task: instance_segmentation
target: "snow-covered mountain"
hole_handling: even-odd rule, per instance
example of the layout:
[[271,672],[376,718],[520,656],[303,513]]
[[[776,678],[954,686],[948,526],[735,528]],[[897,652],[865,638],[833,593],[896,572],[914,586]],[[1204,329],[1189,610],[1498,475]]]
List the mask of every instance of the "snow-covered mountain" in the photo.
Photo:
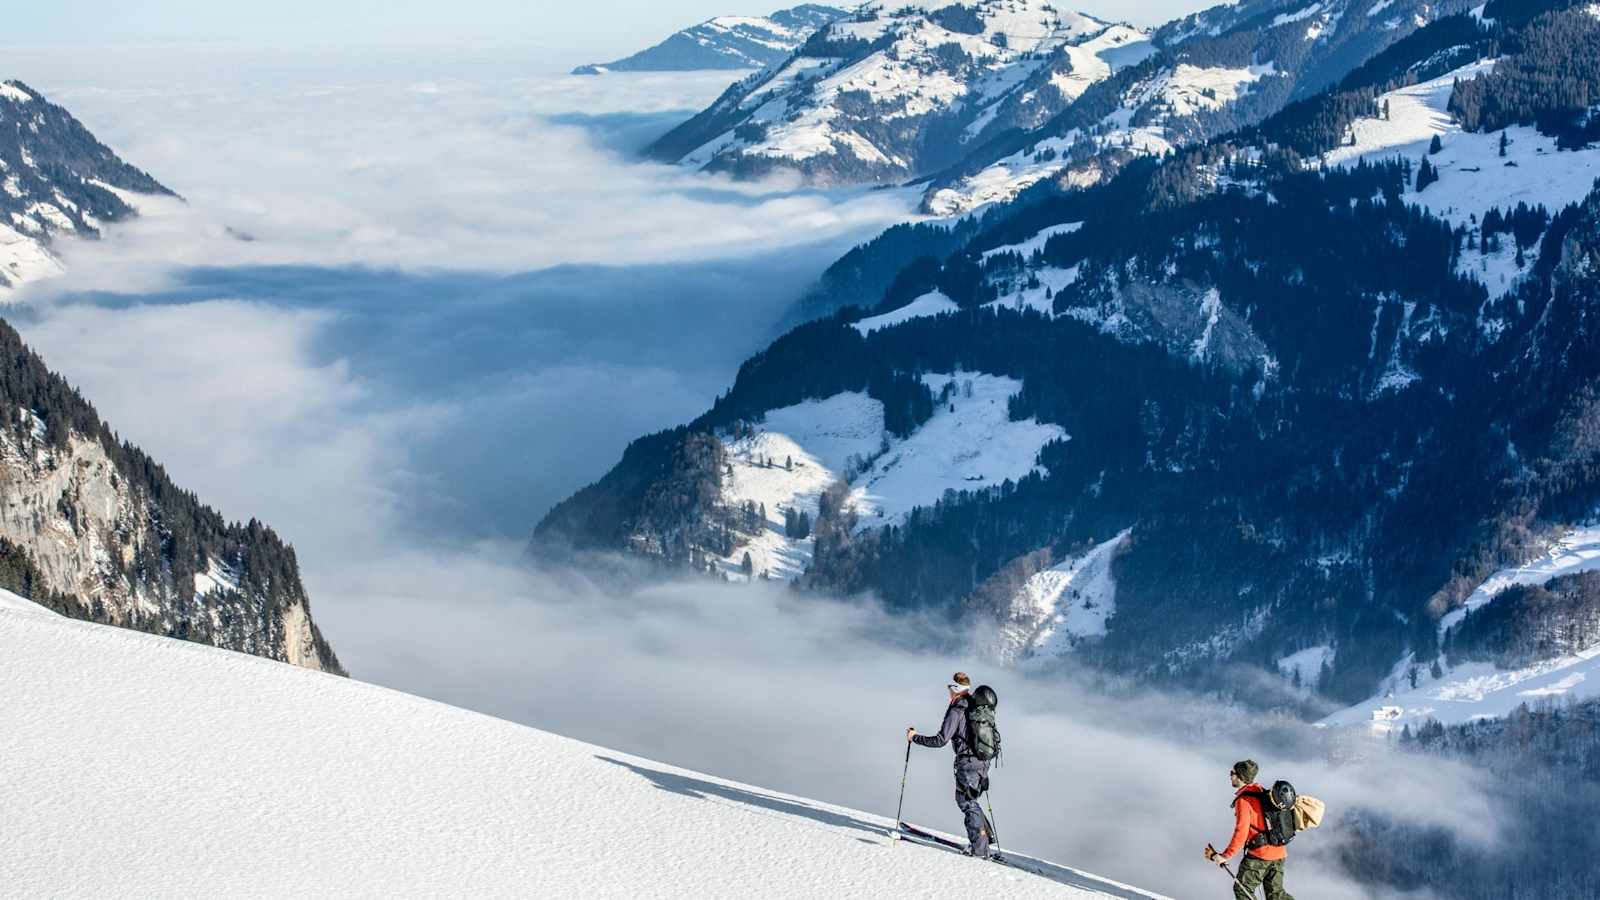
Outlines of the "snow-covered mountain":
[[122,161],[64,109],[48,102],[42,95],[17,80],[0,83],[0,297],[22,283],[60,273],[60,263],[50,251],[50,243],[59,236],[99,237],[101,226],[136,214],[127,194],[172,194],[148,174]]
[[658,141],[648,152],[658,158],[748,178],[790,169],[820,183],[882,182],[922,175],[952,164],[993,129],[1040,122],[1117,68],[1133,64],[1150,51],[1145,35],[1136,29],[1061,10],[1048,0],[966,0],[933,9],[896,0],[872,0],[849,17],[817,31],[789,60],[737,83],[705,111]]
[[572,70],[575,75],[596,75],[614,71],[678,71],[724,69],[759,69],[783,61],[819,28],[848,14],[846,10],[819,4],[802,4],[764,17],[720,16],[675,33],[662,42],[624,58],[610,62],[584,65]]
[[1080,871],[1041,863],[1049,878],[887,838],[893,820],[699,774],[373,686],[200,647],[63,619],[0,594],[0,677],[8,691],[0,710],[0,752],[9,767],[0,795],[7,812],[0,834],[8,851],[0,860],[7,893],[22,896],[373,896],[776,898],[991,895],[1021,898],[1160,898]]
[[1322,90],[1428,22],[1468,10],[1469,0],[1401,0],[1375,5],[1353,0],[1254,0],[1212,8],[1148,32],[1067,12],[1044,0],[963,0],[935,9],[902,2],[873,2],[818,32],[786,61],[734,85],[709,108],[657,142],[648,152],[656,158],[749,178],[790,170],[818,183],[868,183],[930,178],[922,205],[928,214],[951,215],[1007,199],[1047,179],[1069,187],[1097,183],[1134,158],[1158,156],[1263,119],[1286,105]]
[[1048,120],[994,133],[950,171],[939,173],[925,195],[925,211],[946,216],[1012,197],[1045,179],[1059,179],[1064,186],[1080,186],[1101,180],[1130,159],[1163,154],[1265,118],[1287,104],[1320,91],[1375,54],[1430,21],[1468,9],[1467,0],[1439,3],[1409,0],[1373,4],[1354,0],[1252,0],[1216,7],[1167,24],[1150,35],[1151,52],[1141,64],[1085,89],[1078,100]]
[[[1115,669],[1184,678],[1243,663],[1348,704],[1373,695],[1408,652],[1426,669],[1440,652],[1434,625],[1497,569],[1526,557],[1546,530],[1590,518],[1600,499],[1589,455],[1600,406],[1588,385],[1600,374],[1595,277],[1600,270],[1600,120],[1582,97],[1599,96],[1600,21],[1585,4],[1496,2],[1479,12],[1443,16],[1386,43],[1378,38],[1392,5],[1266,7],[1265,20],[1201,17],[1219,28],[1170,38],[1185,53],[1228,40],[1253,55],[1269,31],[1303,49],[1357,16],[1377,21],[1344,46],[1378,48],[1322,70],[1347,73],[1326,88],[1198,145],[1134,161],[1074,188],[1050,178],[1014,200],[954,221],[899,225],[840,259],[825,277],[817,313],[744,363],[731,389],[692,424],[638,440],[611,473],[553,510],[536,531],[537,541],[632,550],[730,576],[782,577],[819,590],[879,593],[892,607],[974,611],[995,618],[1010,658],[1070,653]],[[1589,603],[1580,588],[1561,585],[1517,604],[1507,632],[1528,633],[1529,609]],[[1488,622],[1477,618],[1456,649],[1511,659]],[[1557,656],[1585,650],[1563,637]]]

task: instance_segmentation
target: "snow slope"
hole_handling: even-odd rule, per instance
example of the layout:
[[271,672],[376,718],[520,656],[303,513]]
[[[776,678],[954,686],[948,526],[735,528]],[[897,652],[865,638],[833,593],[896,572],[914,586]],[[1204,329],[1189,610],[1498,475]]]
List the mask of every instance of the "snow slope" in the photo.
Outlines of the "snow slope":
[[1071,152],[1080,143],[1091,140],[1099,147],[1125,150],[1139,155],[1162,155],[1174,149],[1180,141],[1169,130],[1174,123],[1202,112],[1216,111],[1234,103],[1247,94],[1254,83],[1277,72],[1271,63],[1248,67],[1201,67],[1185,64],[1164,68],[1130,86],[1122,95],[1120,107],[1096,124],[1094,136],[1081,129],[1038,141],[1027,148],[1000,159],[950,185],[937,188],[928,195],[927,210],[939,216],[959,215],[992,203],[1009,201],[1027,188],[1047,178],[1064,175],[1074,187],[1096,183],[1102,172],[1093,161],[1071,169]]
[[1105,636],[1109,618],[1114,614],[1116,585],[1112,572],[1112,562],[1118,549],[1132,533],[1131,528],[1092,548],[1082,556],[1066,560],[1029,578],[1013,602],[1011,613],[1001,631],[1002,654],[1010,659],[1047,658],[1068,653],[1084,640]]
[[853,481],[850,501],[857,510],[861,529],[901,523],[913,508],[931,506],[948,491],[974,490],[997,487],[1006,480],[1017,481],[1038,469],[1037,456],[1046,444],[1069,437],[1059,426],[1030,420],[1010,421],[1008,399],[1022,389],[1020,380],[985,374],[924,374],[923,379],[937,398],[948,384],[954,387],[948,400],[935,405],[933,417],[903,441],[896,441]]
[[934,506],[948,491],[969,491],[997,487],[1006,480],[1019,480],[1039,468],[1036,457],[1045,444],[1068,437],[1058,425],[1009,420],[1008,399],[1022,388],[1016,379],[973,373],[923,375],[936,398],[950,385],[949,397],[936,404],[931,418],[903,440],[885,432],[883,404],[863,393],[848,392],[767,412],[751,433],[721,436],[733,474],[724,479],[722,502],[735,510],[753,503],[767,512],[759,533],[736,542],[731,552],[718,560],[718,568],[732,580],[743,580],[743,557],[750,554],[752,576],[791,580],[804,572],[813,558],[814,540],[785,535],[785,511],[792,509],[817,519],[822,492],[841,479],[851,485],[845,502],[855,511],[860,531],[902,522],[914,508]]
[[377,687],[194,644],[3,607],[0,611],[0,674],[8,699],[0,708],[0,753],[8,772],[0,784],[0,882],[7,897],[336,897],[835,898],[978,896],[1033,898],[1154,897],[1065,868],[1052,880],[949,853],[885,839],[890,820],[693,773]]
[[50,615],[56,615],[51,611],[38,605],[27,599],[8,590],[0,589],[0,610],[19,611],[29,613],[40,613]]
[[[1398,664],[1378,695],[1323,720],[1330,725],[1370,724],[1380,734],[1433,719],[1449,724],[1504,715],[1522,704],[1549,698],[1583,699],[1600,695],[1600,644],[1574,654],[1514,670],[1500,670],[1490,663],[1470,663],[1443,670],[1439,679],[1434,679],[1428,667],[1417,667],[1417,687],[1409,685],[1413,659],[1409,654]],[[1493,601],[1501,592],[1515,585],[1543,584],[1553,578],[1600,569],[1600,527],[1591,526],[1571,530],[1544,555],[1525,564],[1495,572],[1468,597],[1463,606],[1443,616],[1438,626],[1440,638],[1471,611]]]
[[914,299],[911,303],[886,313],[861,319],[851,326],[865,337],[875,331],[918,318],[934,316],[958,310],[958,304],[939,291],[933,291]]
[[823,490],[838,480],[857,461],[870,457],[882,445],[884,414],[882,403],[862,393],[847,392],[822,400],[812,400],[767,412],[764,421],[754,434],[738,438],[723,437],[732,476],[724,479],[723,502],[735,509],[751,502],[767,511],[762,533],[736,546],[729,555],[719,561],[719,568],[733,579],[744,580],[739,570],[745,553],[751,554],[753,575],[792,581],[810,565],[814,542],[808,538],[791,538],[784,533],[785,511],[803,511],[815,522]]
[[[1354,165],[1359,159],[1373,162],[1404,158],[1416,165],[1425,157],[1439,170],[1440,179],[1419,192],[1413,182],[1403,197],[1404,202],[1421,206],[1452,225],[1471,227],[1490,207],[1508,210],[1520,203],[1546,207],[1552,215],[1591,190],[1600,174],[1600,148],[1558,152],[1555,141],[1531,127],[1514,126],[1503,130],[1508,144],[1505,158],[1499,155],[1501,132],[1466,133],[1447,107],[1454,83],[1494,69],[1493,60],[1461,67],[1434,79],[1383,94],[1376,102],[1389,105],[1389,118],[1362,118],[1352,125],[1353,144],[1338,148],[1323,156],[1328,165]],[[1515,262],[1515,249],[1508,243],[1500,252],[1486,255],[1475,252],[1462,253],[1462,269],[1475,275],[1496,298],[1509,291],[1521,273]],[[1441,139],[1442,151],[1429,157],[1427,150],[1433,136]],[[1526,265],[1531,266],[1538,244],[1527,255]]]

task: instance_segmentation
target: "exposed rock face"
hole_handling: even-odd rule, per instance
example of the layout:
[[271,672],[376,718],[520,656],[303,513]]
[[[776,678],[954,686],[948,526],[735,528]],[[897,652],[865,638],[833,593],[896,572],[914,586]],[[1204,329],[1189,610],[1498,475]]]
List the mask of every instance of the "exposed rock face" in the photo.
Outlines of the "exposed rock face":
[[343,674],[338,660],[313,623],[292,550],[260,523],[232,524],[172,483],[159,466],[131,445],[118,443],[90,406],[27,350],[14,330],[0,324],[0,346],[6,370],[0,380],[0,580],[5,587],[69,616],[215,645],[315,669]]

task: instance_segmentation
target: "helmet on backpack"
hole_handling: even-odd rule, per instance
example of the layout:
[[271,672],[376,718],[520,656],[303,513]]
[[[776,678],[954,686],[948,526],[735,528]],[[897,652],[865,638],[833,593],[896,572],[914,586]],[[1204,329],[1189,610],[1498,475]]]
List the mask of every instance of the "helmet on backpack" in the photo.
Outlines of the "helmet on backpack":
[[1291,783],[1279,779],[1268,789],[1251,790],[1239,796],[1252,796],[1259,802],[1265,827],[1245,844],[1247,849],[1256,849],[1262,846],[1284,846],[1292,841],[1298,830],[1299,821],[1296,816],[1298,794]]
[[997,693],[987,685],[981,685],[972,692],[971,697],[974,704],[992,709],[996,708],[998,703]]

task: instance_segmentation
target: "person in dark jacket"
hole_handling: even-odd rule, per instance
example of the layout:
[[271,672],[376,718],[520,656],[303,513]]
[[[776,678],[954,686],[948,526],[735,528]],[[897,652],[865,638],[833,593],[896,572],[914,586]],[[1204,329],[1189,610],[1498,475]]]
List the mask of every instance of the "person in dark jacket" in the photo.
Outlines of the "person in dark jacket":
[[957,672],[948,686],[950,700],[941,728],[936,735],[918,735],[914,728],[907,728],[907,740],[920,746],[938,749],[949,743],[954,749],[955,802],[962,813],[969,842],[969,853],[978,858],[988,859],[993,833],[992,826],[983,812],[978,798],[988,789],[988,761],[977,758],[973,753],[966,712],[971,702],[971,681],[965,673]]

